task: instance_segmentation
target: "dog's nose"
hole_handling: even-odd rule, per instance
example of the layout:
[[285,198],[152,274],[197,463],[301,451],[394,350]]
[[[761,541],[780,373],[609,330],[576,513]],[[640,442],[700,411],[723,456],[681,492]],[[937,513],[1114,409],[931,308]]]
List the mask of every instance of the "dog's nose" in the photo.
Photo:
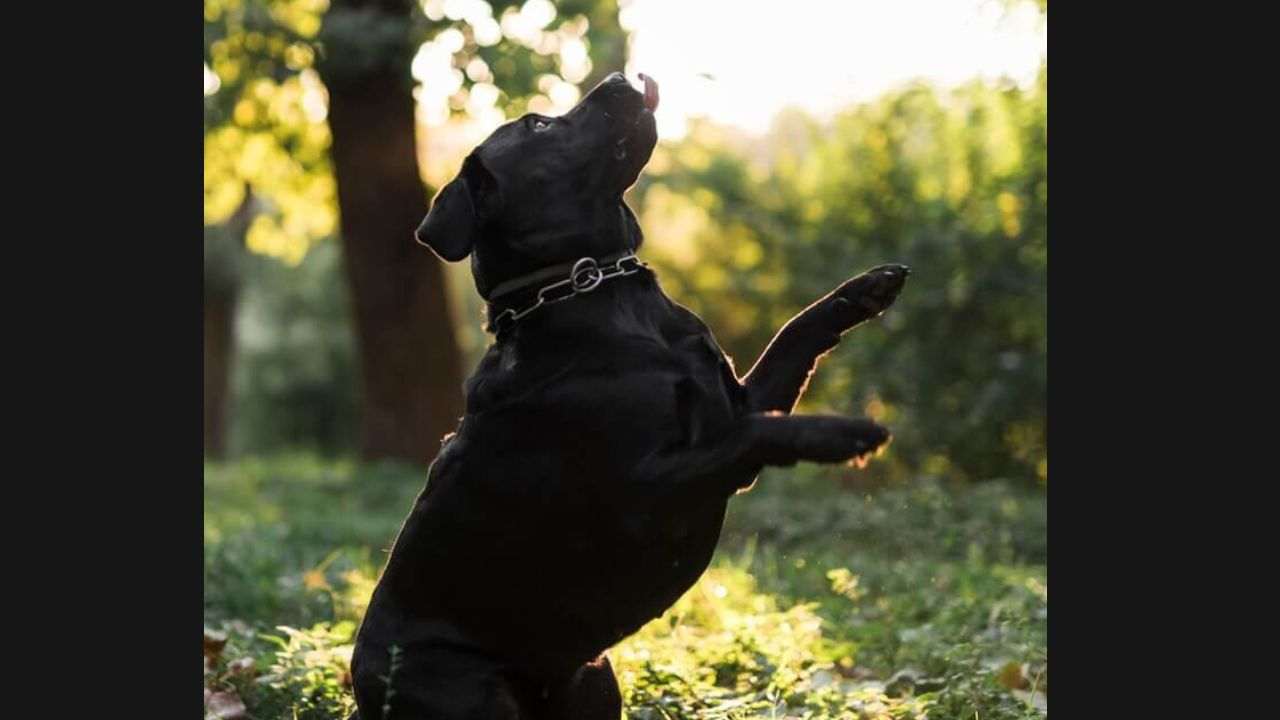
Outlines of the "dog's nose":
[[[621,84],[626,85],[630,84],[622,72],[616,71],[609,74],[602,79],[586,95],[591,96],[598,91],[602,93],[613,93],[615,90],[609,89]],[[584,101],[588,98],[584,97]]]

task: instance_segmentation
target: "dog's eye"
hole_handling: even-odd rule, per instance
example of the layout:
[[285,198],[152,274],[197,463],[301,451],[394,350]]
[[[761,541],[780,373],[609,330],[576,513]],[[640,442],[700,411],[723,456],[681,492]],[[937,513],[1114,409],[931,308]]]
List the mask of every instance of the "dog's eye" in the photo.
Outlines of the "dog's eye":
[[536,133],[550,129],[551,123],[545,119],[535,118],[533,121],[533,129]]

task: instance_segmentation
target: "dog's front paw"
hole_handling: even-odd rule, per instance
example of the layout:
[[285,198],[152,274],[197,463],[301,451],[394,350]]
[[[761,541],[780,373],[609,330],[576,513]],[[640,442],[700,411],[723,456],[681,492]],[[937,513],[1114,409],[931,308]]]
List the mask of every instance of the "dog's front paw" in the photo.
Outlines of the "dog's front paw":
[[898,264],[887,264],[878,266],[847,281],[831,294],[833,313],[839,332],[843,332],[864,321],[879,316],[892,305],[903,288],[911,270],[906,265]]
[[806,424],[801,433],[800,452],[802,459],[815,462],[832,463],[850,462],[864,468],[870,457],[882,451],[892,439],[889,430],[869,420],[827,416],[811,417],[813,422]]

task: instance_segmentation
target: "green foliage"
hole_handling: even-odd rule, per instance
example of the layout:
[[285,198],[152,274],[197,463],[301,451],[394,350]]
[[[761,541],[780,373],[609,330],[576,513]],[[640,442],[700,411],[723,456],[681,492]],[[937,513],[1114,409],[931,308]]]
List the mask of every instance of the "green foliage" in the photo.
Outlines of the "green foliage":
[[[915,84],[821,122],[794,110],[780,114],[767,138],[749,138],[703,123],[682,141],[662,144],[631,198],[648,236],[645,258],[658,266],[668,292],[703,316],[744,373],[777,328],[798,310],[852,274],[884,261],[907,262],[915,270],[906,292],[890,313],[847,338],[815,375],[805,407],[872,417],[894,429],[895,444],[870,473],[892,480],[923,475],[951,480],[1001,478],[1047,483],[1045,404],[1047,333],[1047,68],[1036,82],[1029,90],[977,82],[947,94]],[[525,4],[504,1],[451,18],[442,2],[425,2],[399,25],[319,0],[206,0],[205,59],[222,86],[206,96],[206,220],[212,231],[237,207],[247,180],[265,203],[247,232],[248,249],[299,265],[312,247],[336,230],[335,190],[328,165],[324,89],[314,68],[325,58],[358,69],[394,56],[410,82],[412,51],[426,41],[448,44],[456,90],[449,97],[451,112],[466,112],[468,96],[480,83],[499,87],[497,106],[510,116],[542,101],[558,83],[585,83],[619,64],[627,41],[614,4],[600,0],[565,0],[531,24],[507,23]],[[303,447],[341,453],[355,442],[357,386],[336,252],[291,275],[258,272],[246,282],[259,339],[238,358],[232,448],[244,453]],[[465,266],[450,268],[458,307],[464,307],[463,350],[472,358],[485,342]],[[351,23],[378,24],[378,33],[360,32],[359,53],[334,51]],[[582,40],[592,64],[566,64],[561,48]],[[211,258],[205,273],[216,277],[224,267]]]
[[264,700],[289,699],[290,709],[298,720],[330,718],[345,718],[354,708],[354,701],[349,691],[350,682],[349,671],[356,623],[344,621],[336,624],[320,623],[305,631],[284,626],[277,628],[284,636],[265,635],[264,639],[278,645],[274,661],[259,682],[271,691]]
[[[206,654],[205,687],[216,692],[229,693],[242,700],[255,718],[276,718],[294,720],[345,720],[354,708],[349,671],[356,623],[351,621],[322,622],[305,629],[283,626],[257,632],[241,621],[230,621],[212,629],[206,626]],[[207,639],[219,636],[227,638],[225,647],[210,653]]]
[[[892,479],[926,475],[950,480],[1000,478],[1043,483],[1047,478],[1045,411],[1047,331],[1047,74],[1030,91],[975,83],[947,96],[918,85],[847,111],[825,125],[797,112],[783,113],[768,137],[756,143],[711,125],[699,126],[682,142],[662,145],[632,198],[647,232],[646,258],[654,262],[669,293],[704,317],[744,372],[775,330],[795,312],[851,275],[883,261],[905,261],[915,270],[905,293],[889,313],[846,338],[815,375],[805,402],[807,408],[872,416],[895,430],[889,454],[869,472]],[[259,349],[241,361],[237,435],[242,452],[304,445],[339,452],[354,442],[355,379],[337,250],[309,259],[296,275],[262,273],[251,284],[247,308],[259,318]],[[451,267],[461,297],[469,351],[482,347],[466,266]]]
[[[690,718],[929,718],[933,720],[1032,720],[1047,701],[1045,501],[1043,491],[1003,482],[964,488],[924,482],[867,493],[846,489],[850,474],[813,468],[766,472],[754,490],[732,501],[720,549],[704,577],[668,612],[610,651],[631,720]],[[205,467],[206,624],[227,634],[226,646],[206,674],[206,688],[235,692],[258,718],[344,718],[350,704],[348,667],[354,623],[361,618],[387,549],[423,481],[420,472],[398,465],[361,466],[298,456]]]
[[245,280],[239,301],[239,346],[233,370],[233,418],[231,448],[237,454],[258,453],[282,447],[311,450],[329,455],[354,451],[358,436],[357,421],[359,381],[355,342],[340,248],[336,243],[324,243],[311,250],[295,269],[256,255],[243,258]]
[[279,258],[293,265],[299,262],[312,243],[333,233],[336,227],[336,191],[328,160],[329,132],[324,120],[325,92],[314,69],[315,51],[313,44],[327,3],[322,0],[206,0],[204,4],[205,108],[204,224],[216,226],[232,214],[249,186],[266,204],[249,229],[248,249]]
[[[337,0],[204,0],[205,124],[205,224],[221,224],[239,204],[247,182],[268,206],[254,221],[247,242],[249,249],[296,265],[316,243],[337,231],[336,189],[328,156],[327,93],[320,76],[332,83],[360,83],[370,72],[386,71],[403,77],[406,87],[416,82],[411,74],[415,55],[424,44],[448,35],[459,39],[456,49],[450,44],[451,73],[445,81],[456,84],[448,101],[451,112],[466,113],[469,91],[481,81],[499,89],[497,105],[509,118],[547,101],[548,88],[561,82],[573,86],[599,77],[592,69],[620,69],[625,57],[626,34],[618,24],[616,4],[607,0],[571,0],[551,6],[542,26],[508,22],[506,16],[521,16],[522,2],[511,0],[468,4],[461,15],[438,0],[361,5]],[[560,49],[580,43],[586,52],[581,61],[568,62],[577,56]]]
[[676,718],[841,717],[843,713],[883,713],[886,718],[920,718],[927,704],[911,697],[891,698],[873,684],[841,681],[832,654],[836,648],[824,640],[816,603],[802,603],[780,610],[777,599],[758,591],[753,577],[740,567],[729,564],[712,569],[658,621],[652,622],[609,654],[624,689],[628,717],[637,720]]
[[346,462],[320,461],[312,456],[298,455],[264,460],[248,459],[232,464],[209,464],[205,469],[204,536],[205,615],[211,623],[237,619],[261,623],[270,628],[282,624],[303,628],[334,619],[357,619],[371,585],[395,533],[425,480],[420,472],[395,464],[357,466]]
[[945,97],[924,84],[911,86],[820,123],[796,111],[781,115],[769,137],[753,144],[707,124],[662,152],[635,191],[655,263],[675,296],[707,319],[731,355],[750,363],[784,320],[852,275],[882,262],[904,262],[914,269],[906,291],[885,318],[847,338],[815,376],[806,404],[880,419],[894,429],[894,477],[923,473],[947,478],[1047,480],[1045,433],[1047,270],[1046,71],[1042,68],[1038,83],[1030,90],[973,83]]

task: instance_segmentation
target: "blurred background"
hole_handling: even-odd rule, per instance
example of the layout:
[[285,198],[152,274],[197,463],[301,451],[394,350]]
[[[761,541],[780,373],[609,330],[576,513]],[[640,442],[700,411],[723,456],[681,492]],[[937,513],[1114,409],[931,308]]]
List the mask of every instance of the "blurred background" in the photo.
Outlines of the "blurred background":
[[446,266],[412,239],[433,195],[492,128],[529,110],[557,115],[613,70],[653,75],[661,85],[660,145],[627,199],[647,234],[642,253],[672,297],[701,315],[744,373],[784,321],[844,280],[882,262],[908,263],[913,275],[893,309],[845,337],[814,377],[801,409],[873,417],[895,431],[893,445],[865,468],[807,465],[766,470],[752,491],[732,501],[712,567],[674,608],[610,651],[631,720],[766,718],[1028,720],[1047,714],[1046,384],[1047,0],[204,0],[204,577],[206,718],[343,719],[352,709],[349,669],[352,638],[394,536],[424,483],[426,467],[462,413],[462,384],[489,342],[467,262]]
[[320,0],[209,0],[205,1],[205,450],[210,458],[304,450],[331,457],[398,458],[425,466],[461,413],[461,384],[488,342],[466,262],[445,267],[410,237],[436,189],[454,174],[466,153],[498,125],[527,111],[559,114],[609,71],[647,72],[661,83],[660,147],[628,199],[647,233],[644,259],[656,266],[669,293],[703,317],[744,373],[777,328],[799,309],[850,276],[881,262],[907,262],[915,274],[894,311],[850,336],[826,361],[804,401],[807,407],[874,417],[895,429],[891,453],[861,474],[886,481],[924,474],[966,482],[1000,478],[1046,483],[1046,53],[1044,1],[749,2],[424,0],[420,2]]

